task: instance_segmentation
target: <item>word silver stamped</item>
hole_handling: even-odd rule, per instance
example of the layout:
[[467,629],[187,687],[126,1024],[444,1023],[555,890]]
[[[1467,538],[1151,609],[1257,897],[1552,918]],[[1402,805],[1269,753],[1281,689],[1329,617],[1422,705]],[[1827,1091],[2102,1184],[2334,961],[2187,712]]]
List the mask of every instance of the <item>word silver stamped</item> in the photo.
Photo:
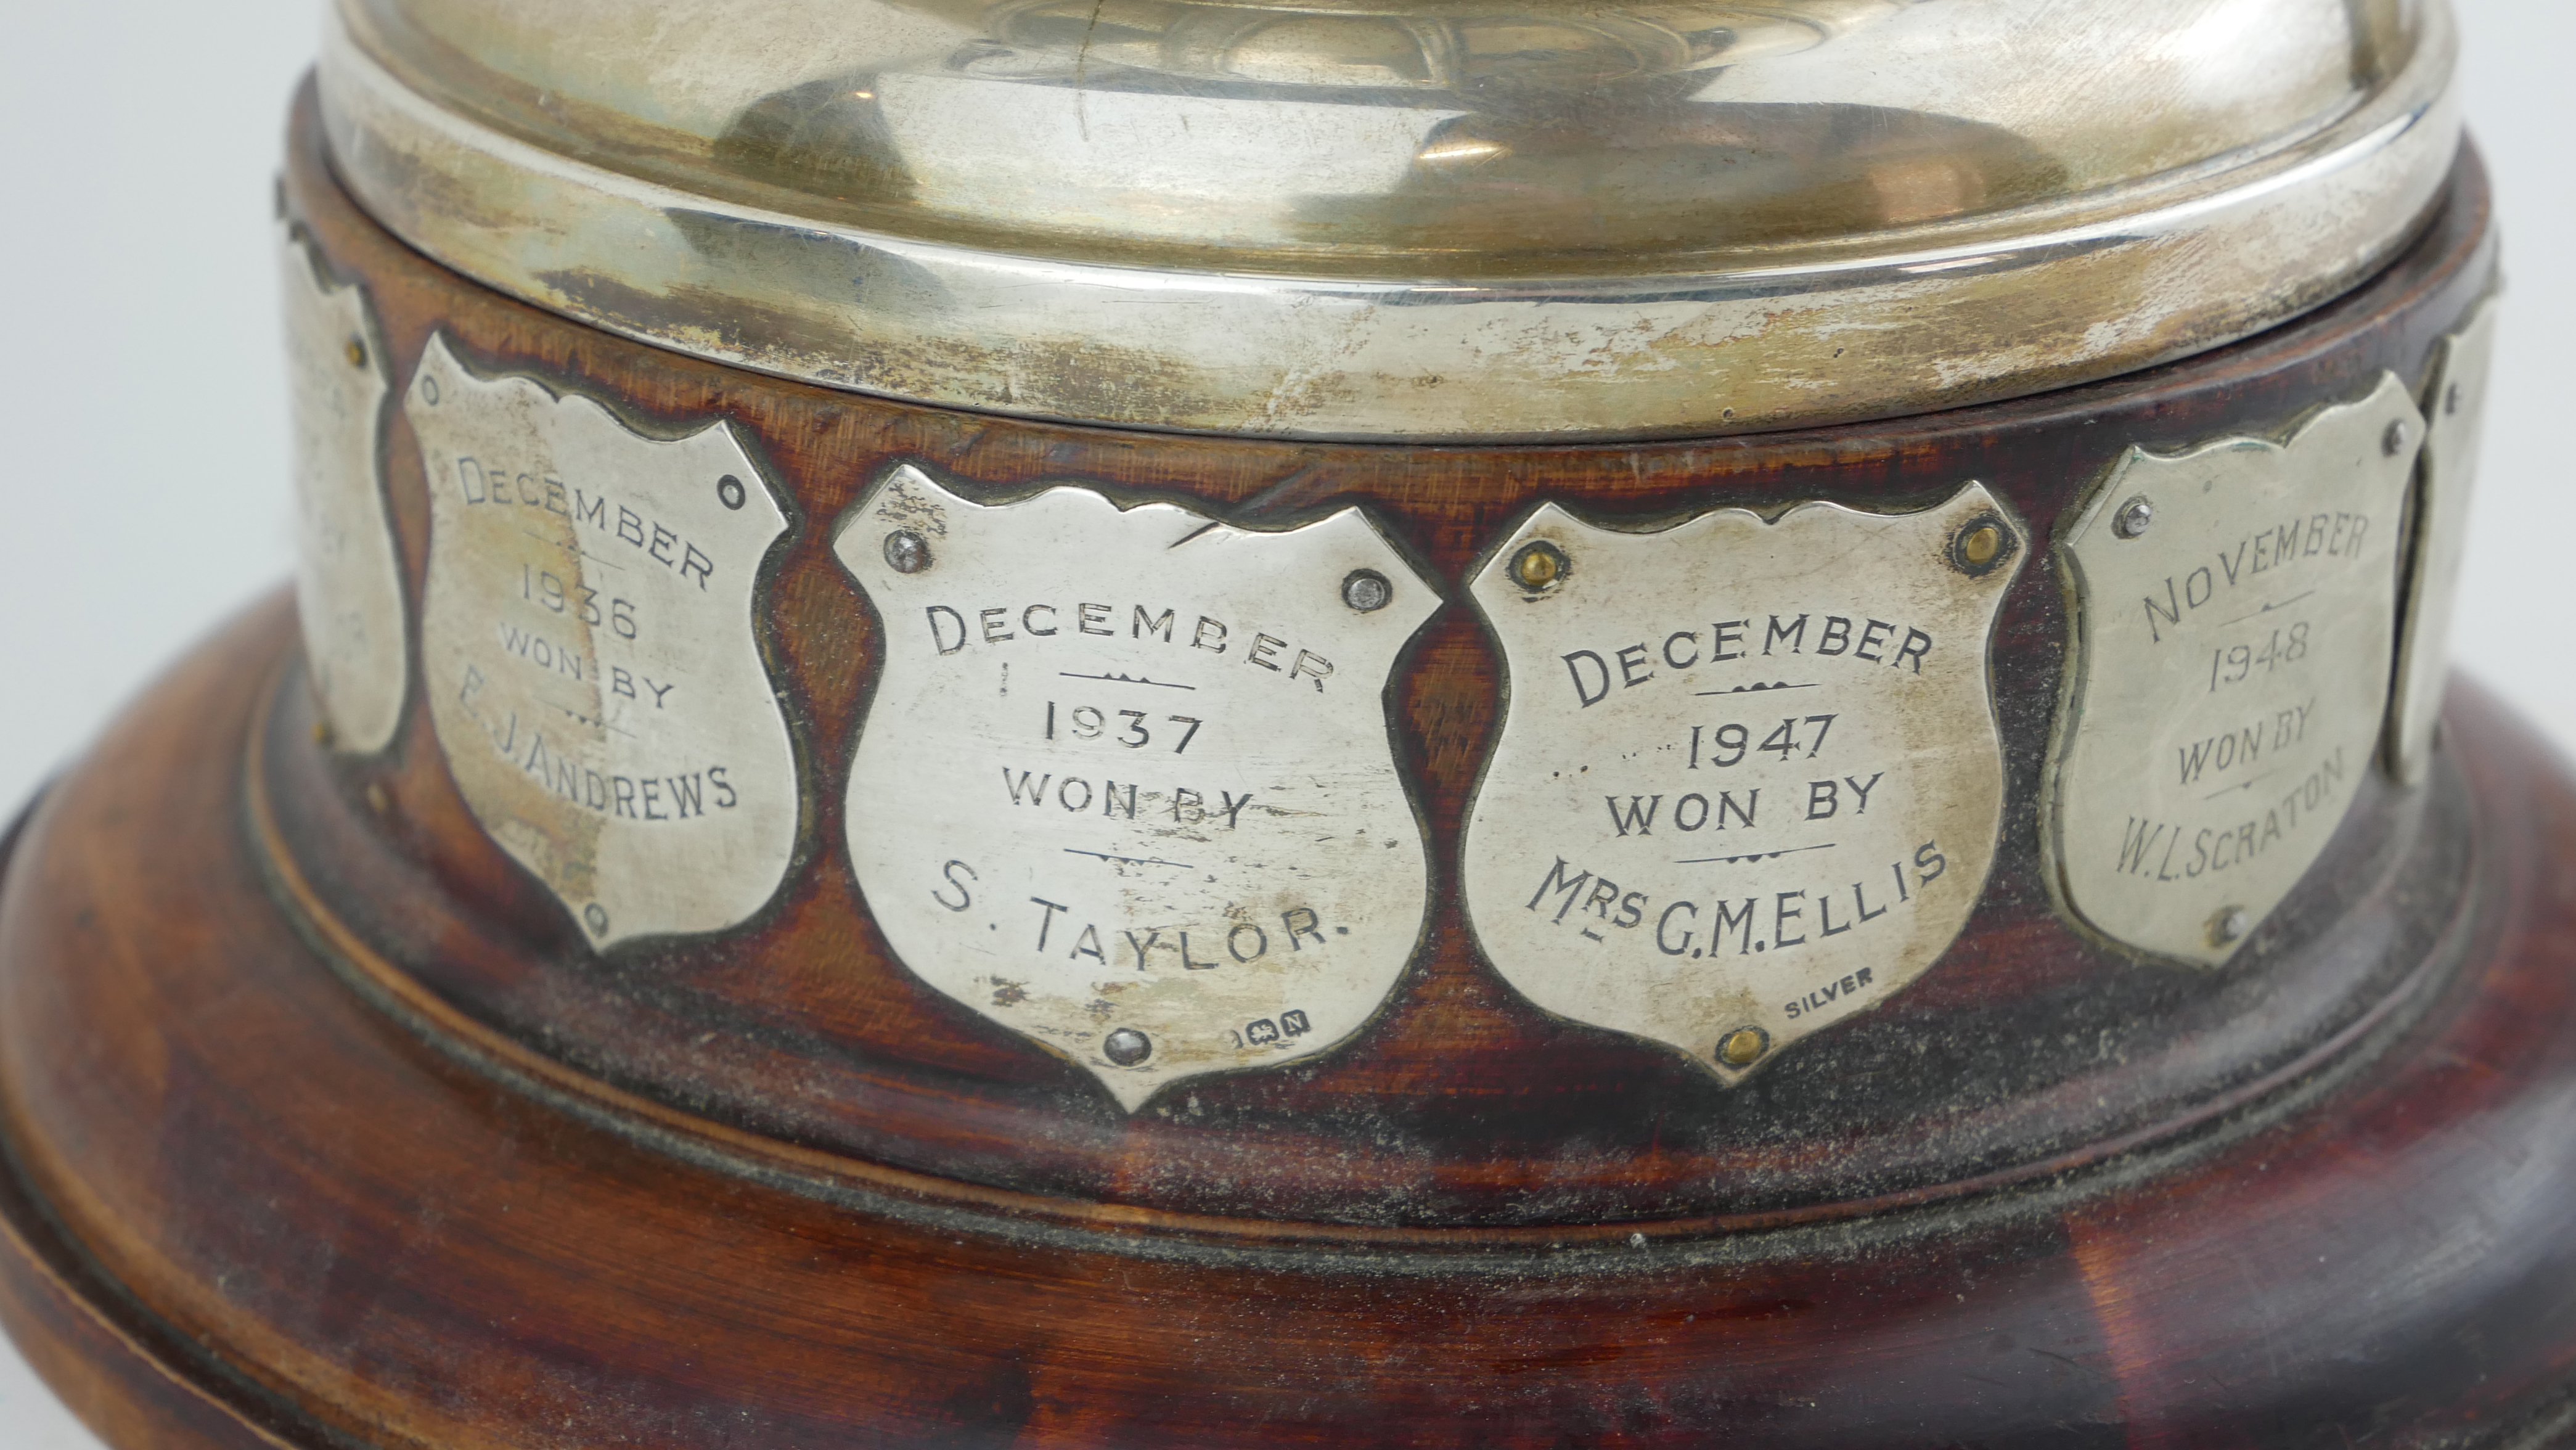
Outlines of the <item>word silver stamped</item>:
[[295,485],[299,520],[297,602],[309,673],[334,746],[366,754],[387,746],[398,727],[408,681],[405,601],[396,544],[386,505],[378,447],[382,406],[391,388],[381,336],[361,286],[328,281],[321,257],[299,230],[281,224],[278,239],[289,375]]
[[1987,665],[1992,622],[2025,551],[2022,528],[1981,484],[1968,484],[1941,506],[1887,516],[1811,501],[1769,521],[1745,509],[1723,509],[1647,534],[1591,525],[1551,503],[1530,516],[1472,581],[1471,593],[1502,645],[1510,684],[1502,731],[1475,798],[1465,842],[1464,885],[1469,917],[1485,956],[1516,989],[1549,1013],[1670,1044],[1730,1084],[1795,1041],[1888,999],[1941,956],[1969,918],[1992,864],[2002,811],[2003,765]]
[[2139,951],[2209,966],[2225,963],[2306,873],[2341,822],[2374,758],[2388,704],[2400,522],[2424,422],[2398,379],[2386,374],[2366,399],[2325,410],[2284,443],[2238,437],[2170,456],[2130,448],[2061,536],[2059,554],[2073,601],[2074,642],[2052,748],[2044,840],[2065,905],[2102,935]]
[[2415,511],[2415,544],[2405,595],[2393,700],[2389,752],[2393,773],[2408,784],[2421,780],[2435,739],[2449,670],[2450,633],[2466,536],[2468,507],[2474,486],[2498,309],[2493,297],[2481,302],[2463,327],[2440,343],[2424,403],[2426,430]]
[[422,634],[433,724],[459,790],[482,826],[576,914],[596,947],[650,935],[717,931],[743,922],[773,895],[791,860],[799,811],[792,743],[753,632],[756,572],[788,520],[725,423],[670,440],[642,436],[587,397],[558,397],[530,378],[473,376],[433,337],[408,393],[405,408],[421,446],[430,500],[431,540]]
[[1088,488],[1056,487],[1010,504],[979,505],[909,465],[891,469],[844,514],[833,548],[884,620],[884,660],[850,772],[848,823],[850,855],[871,913],[901,962],[939,992],[1083,1065],[1131,1112],[1162,1086],[1205,1073],[1297,1061],[1345,1042],[1376,1013],[1418,945],[1427,911],[1426,835],[1398,771],[1384,696],[1399,653],[1439,601],[1358,509],[1279,533],[1234,528],[1172,504],[1123,508]]

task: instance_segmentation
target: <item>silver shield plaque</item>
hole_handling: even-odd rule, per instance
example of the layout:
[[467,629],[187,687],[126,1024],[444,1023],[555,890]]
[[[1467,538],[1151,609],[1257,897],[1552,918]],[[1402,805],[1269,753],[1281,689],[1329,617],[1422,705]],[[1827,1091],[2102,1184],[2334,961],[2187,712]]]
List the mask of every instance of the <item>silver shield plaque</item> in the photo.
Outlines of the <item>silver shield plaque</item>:
[[799,811],[791,741],[753,632],[756,573],[788,520],[726,424],[715,423],[680,438],[647,438],[586,397],[558,397],[530,378],[473,376],[433,337],[404,402],[421,447],[430,500],[431,538],[422,633],[426,687],[440,746],[464,799],[486,830],[573,911],[596,947],[654,934],[711,932],[741,923],[770,899],[791,861]]
[[2287,442],[2237,437],[2168,457],[2131,448],[2062,534],[2058,553],[2069,582],[2074,639],[2053,746],[2044,837],[2065,904],[2101,934],[2141,952],[2212,967],[2228,960],[2307,871],[2342,820],[2375,754],[2388,704],[2400,522],[2424,424],[2403,386],[2388,374],[2366,398],[2319,413]]
[[320,258],[300,232],[281,224],[278,243],[289,375],[294,477],[299,520],[297,606],[311,679],[334,746],[360,754],[384,748],[396,732],[407,687],[406,610],[396,544],[386,508],[378,447],[382,406],[391,388],[380,333],[360,286],[328,281]]
[[1550,504],[1534,513],[1475,576],[1470,591],[1502,646],[1510,682],[1502,730],[1476,795],[1465,839],[1464,884],[1470,919],[1485,956],[1516,989],[1549,1013],[1666,1043],[1731,1083],[1797,1040],[1887,999],[1935,962],[1967,922],[1991,866],[2002,815],[2003,767],[1987,666],[1991,625],[2024,553],[2022,528],[1982,485],[1972,483],[1932,510],[1886,516],[1810,501],[1770,521],[1744,509],[1722,509],[1653,533],[1600,528]]
[[2478,305],[2467,324],[2439,345],[2425,402],[2427,428],[2415,510],[2416,538],[2405,595],[2392,713],[2390,756],[2397,777],[2411,784],[2421,779],[2433,746],[2449,670],[2449,640],[2476,470],[2498,309],[2492,297]]
[[1398,771],[1384,697],[1397,656],[1439,600],[1356,508],[1282,533],[1238,529],[1169,503],[1123,508],[1090,488],[1058,487],[1001,506],[973,503],[912,466],[894,467],[843,515],[834,550],[884,621],[884,658],[853,761],[847,808],[852,863],[871,912],[900,961],[936,990],[1084,1066],[1131,1112],[1160,1087],[1204,1073],[1298,1061],[1344,1042],[1378,1011],[1419,942],[1426,913],[1425,835]]

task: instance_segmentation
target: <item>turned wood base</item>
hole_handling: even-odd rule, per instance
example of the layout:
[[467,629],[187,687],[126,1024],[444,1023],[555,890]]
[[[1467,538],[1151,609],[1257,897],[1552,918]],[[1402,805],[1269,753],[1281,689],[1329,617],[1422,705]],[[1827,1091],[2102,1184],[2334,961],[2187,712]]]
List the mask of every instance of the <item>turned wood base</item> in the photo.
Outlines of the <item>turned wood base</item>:
[[2428,816],[2465,832],[2469,887],[2413,972],[2315,1068],[2254,1086],[2191,1125],[2113,1145],[2054,1176],[1718,1232],[1522,1243],[1426,1230],[1373,1236],[1138,1215],[1068,1218],[1006,1195],[930,1194],[761,1152],[681,1113],[552,1080],[488,1032],[385,990],[299,909],[263,826],[260,724],[300,686],[290,611],[272,600],[209,641],[139,703],[17,828],[0,891],[0,1315],[40,1372],[118,1447],[1050,1445],[2545,1445],[2576,1419],[2576,775],[2484,693],[2455,686]]

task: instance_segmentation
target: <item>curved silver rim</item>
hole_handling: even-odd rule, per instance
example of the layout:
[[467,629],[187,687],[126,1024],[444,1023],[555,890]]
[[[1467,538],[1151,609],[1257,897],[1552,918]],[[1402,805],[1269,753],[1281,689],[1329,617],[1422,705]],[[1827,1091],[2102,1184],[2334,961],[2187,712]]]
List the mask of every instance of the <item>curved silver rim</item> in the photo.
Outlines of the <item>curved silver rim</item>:
[[1700,435],[1861,420],[2016,396],[2141,368],[2250,335],[2342,293],[2392,257],[2436,204],[2460,141],[2447,7],[2433,6],[2409,68],[2376,98],[2291,144],[2035,209],[1925,230],[1876,255],[1665,276],[1568,277],[1500,283],[1326,278],[1157,270],[1054,260],[888,236],[708,199],[539,149],[439,106],[400,82],[331,21],[319,69],[325,132],[340,179],[375,219],[428,255],[498,290],[592,325],[680,352],[790,378],[902,400],[1062,421],[1265,436],[1382,441],[1554,441]]

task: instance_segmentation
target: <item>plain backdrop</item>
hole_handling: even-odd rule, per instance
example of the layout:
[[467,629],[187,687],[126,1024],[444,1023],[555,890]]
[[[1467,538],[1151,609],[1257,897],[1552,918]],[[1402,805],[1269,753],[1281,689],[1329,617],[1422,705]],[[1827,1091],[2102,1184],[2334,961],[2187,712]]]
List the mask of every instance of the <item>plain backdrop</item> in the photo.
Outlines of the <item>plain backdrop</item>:
[[[178,651],[289,571],[290,529],[285,420],[270,234],[270,192],[286,99],[314,49],[316,0],[64,5],[8,0],[0,29],[0,288],[8,326],[0,334],[0,537],[0,809],[12,810]],[[2467,37],[2463,86],[2470,120],[2498,181],[2510,284],[2457,630],[2456,660],[2544,722],[2562,742],[2576,743],[2575,499],[2559,462],[2576,406],[2576,265],[2566,258],[2576,227],[2576,95],[2565,66],[2576,50],[2576,7],[2563,0],[2456,0]],[[95,1443],[0,1343],[0,1450],[94,1450]]]

